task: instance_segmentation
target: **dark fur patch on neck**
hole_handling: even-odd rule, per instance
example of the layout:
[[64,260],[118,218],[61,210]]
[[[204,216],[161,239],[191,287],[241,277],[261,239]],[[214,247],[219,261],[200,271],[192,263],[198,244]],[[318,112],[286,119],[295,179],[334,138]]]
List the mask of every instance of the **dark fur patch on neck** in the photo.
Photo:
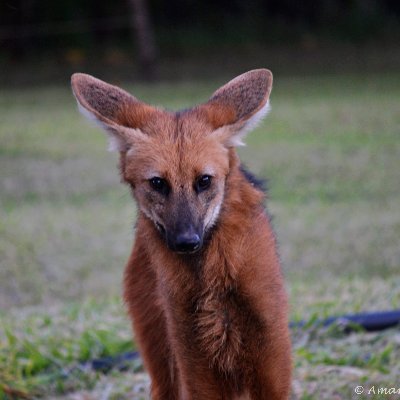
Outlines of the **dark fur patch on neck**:
[[247,169],[245,165],[241,164],[239,168],[241,172],[250,184],[254,186],[256,188],[266,193],[267,191],[267,180],[263,179],[257,177]]

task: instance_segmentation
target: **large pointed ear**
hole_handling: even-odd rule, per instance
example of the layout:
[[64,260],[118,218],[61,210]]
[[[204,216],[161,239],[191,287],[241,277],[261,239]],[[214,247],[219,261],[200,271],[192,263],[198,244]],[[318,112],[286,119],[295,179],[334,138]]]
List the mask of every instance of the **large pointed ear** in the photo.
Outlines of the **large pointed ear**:
[[71,76],[71,85],[80,110],[86,117],[99,123],[102,128],[105,129],[109,137],[109,150],[114,151],[126,151],[136,139],[143,139],[147,136],[140,129],[151,116],[155,109],[147,104],[141,102],[125,91],[115,86],[106,83],[89,75],[80,73],[77,73]]
[[269,98],[272,87],[272,73],[266,69],[256,69],[243,74],[235,78],[219,89],[214,93],[207,103],[200,106],[199,109],[206,114],[206,118],[215,130],[213,134],[219,135],[227,146],[234,146],[243,145],[242,138],[252,129],[256,126],[269,111]]

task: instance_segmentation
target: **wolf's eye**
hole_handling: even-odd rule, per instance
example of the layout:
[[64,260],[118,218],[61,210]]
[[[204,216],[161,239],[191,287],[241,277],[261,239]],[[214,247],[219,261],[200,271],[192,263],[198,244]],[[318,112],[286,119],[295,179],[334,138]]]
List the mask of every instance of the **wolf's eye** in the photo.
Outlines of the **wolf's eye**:
[[149,180],[150,186],[156,191],[165,195],[168,194],[169,190],[169,188],[168,184],[165,179],[163,179],[159,177],[154,177],[150,179]]
[[197,192],[200,192],[205,190],[208,189],[211,184],[212,178],[210,175],[201,175],[197,180],[195,186]]

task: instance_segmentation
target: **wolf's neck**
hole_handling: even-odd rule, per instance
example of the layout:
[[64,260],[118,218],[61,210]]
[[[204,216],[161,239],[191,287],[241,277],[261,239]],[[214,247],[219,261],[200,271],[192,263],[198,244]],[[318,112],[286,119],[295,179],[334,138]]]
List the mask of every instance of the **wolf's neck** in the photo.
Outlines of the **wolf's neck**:
[[260,241],[260,236],[273,235],[263,205],[264,193],[249,182],[240,169],[239,160],[234,153],[230,173],[227,179],[224,201],[218,221],[205,248],[200,265],[202,277],[208,282],[214,281],[224,285],[228,288],[235,283],[238,274],[242,266],[248,262],[248,249],[251,249],[254,243]]
[[246,231],[252,230],[258,216],[264,213],[263,202],[265,198],[264,192],[248,180],[240,164],[240,161],[234,149],[230,150],[230,172],[226,180],[224,201],[218,221],[221,239],[237,236]]

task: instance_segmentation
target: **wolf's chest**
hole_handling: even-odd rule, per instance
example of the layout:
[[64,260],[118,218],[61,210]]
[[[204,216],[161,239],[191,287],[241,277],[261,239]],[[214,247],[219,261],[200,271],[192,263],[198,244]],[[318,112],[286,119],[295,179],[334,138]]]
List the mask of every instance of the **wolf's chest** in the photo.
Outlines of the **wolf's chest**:
[[238,358],[243,356],[250,319],[252,314],[249,309],[249,305],[235,292],[230,291],[225,293],[209,293],[200,298],[198,302],[194,321],[198,344],[202,352],[208,359],[210,366],[215,367],[220,371],[225,373],[234,371],[238,362]]

